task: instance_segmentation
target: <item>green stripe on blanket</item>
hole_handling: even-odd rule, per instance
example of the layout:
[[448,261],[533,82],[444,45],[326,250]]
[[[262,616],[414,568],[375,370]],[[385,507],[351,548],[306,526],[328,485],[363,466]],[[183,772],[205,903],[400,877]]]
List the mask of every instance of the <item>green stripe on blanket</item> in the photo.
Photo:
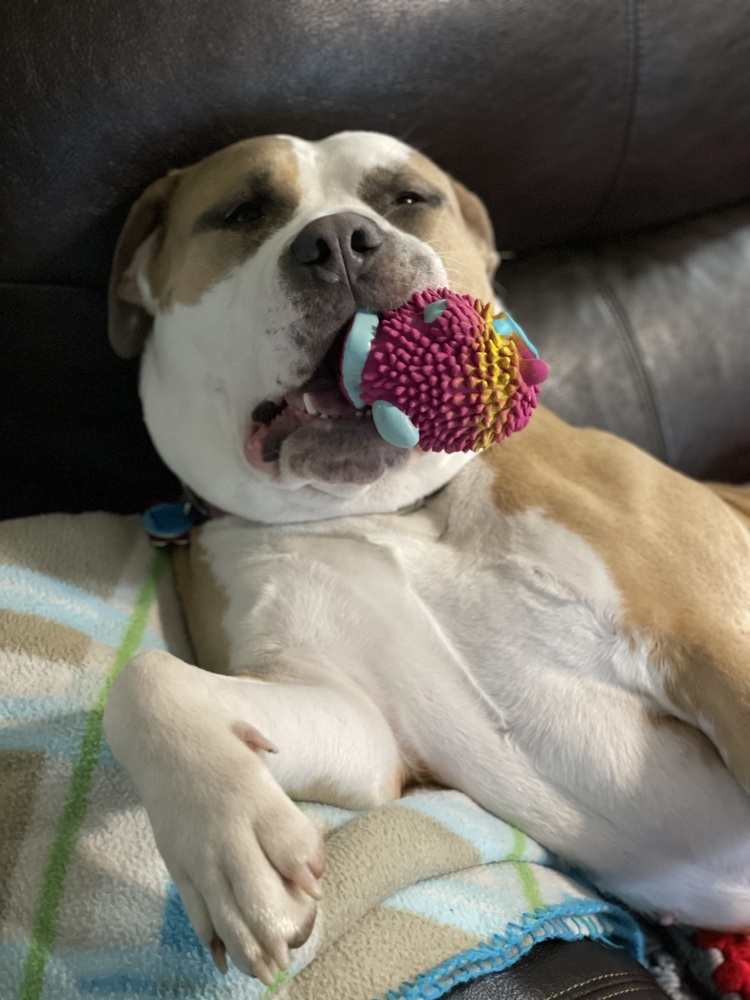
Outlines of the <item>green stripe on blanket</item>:
[[43,985],[45,965],[54,940],[58,909],[66,874],[75,846],[75,838],[87,808],[93,774],[103,739],[102,722],[104,710],[111,685],[124,666],[138,651],[146,626],[148,612],[155,599],[157,583],[166,565],[166,555],[157,551],[153,557],[122,640],[116,652],[112,666],[105,678],[87,721],[79,756],[73,772],[68,800],[59,822],[57,833],[45,871],[21,987],[21,1000],[39,1000]]
[[57,515],[0,524],[0,977],[4,1000],[53,1000],[171,998],[190,1000],[313,1000],[440,997],[454,984],[507,966],[544,938],[590,936],[640,951],[640,933],[631,919],[558,870],[554,859],[535,843],[454,791],[423,789],[376,810],[358,814],[320,805],[302,804],[326,837],[325,897],[311,938],[271,990],[233,969],[222,979],[197,939],[155,847],[148,820],[132,786],[102,742],[101,721],[108,685],[134,651],[163,644],[180,656],[190,656],[170,575],[142,537],[137,520],[98,514],[73,517]]

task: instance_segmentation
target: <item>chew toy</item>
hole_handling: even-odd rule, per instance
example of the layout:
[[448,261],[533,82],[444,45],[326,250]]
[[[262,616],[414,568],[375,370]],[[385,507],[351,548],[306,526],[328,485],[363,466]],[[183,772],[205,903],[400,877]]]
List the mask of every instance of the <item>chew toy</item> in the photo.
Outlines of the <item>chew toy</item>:
[[375,426],[382,438],[397,447],[411,448],[418,444],[423,450],[453,452],[481,450],[526,426],[537,402],[538,386],[548,375],[548,367],[518,325],[505,311],[493,316],[492,306],[466,295],[441,289],[417,292],[406,304],[381,316],[368,310],[358,310],[345,337],[341,356],[339,382],[343,394],[358,410],[370,406]]

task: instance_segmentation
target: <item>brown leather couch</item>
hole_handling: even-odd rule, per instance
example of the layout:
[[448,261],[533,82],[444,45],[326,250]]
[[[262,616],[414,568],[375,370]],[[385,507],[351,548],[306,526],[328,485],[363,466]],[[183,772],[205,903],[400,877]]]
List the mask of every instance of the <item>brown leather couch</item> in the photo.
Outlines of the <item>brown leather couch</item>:
[[[280,130],[314,138],[348,127],[384,130],[410,140],[478,192],[489,205],[506,258],[498,277],[507,303],[552,364],[544,400],[570,420],[613,429],[690,474],[750,480],[750,7],[734,0],[450,0],[181,0],[6,0],[0,9],[0,453],[0,517],[101,508],[128,513],[175,494],[175,482],[158,461],[142,426],[136,392],[136,366],[114,358],[105,337],[105,285],[114,241],[130,202],[155,177],[240,137]],[[455,998],[608,997],[625,982],[632,998],[662,996],[646,974],[620,954],[586,942],[542,945],[513,969],[456,989]]]

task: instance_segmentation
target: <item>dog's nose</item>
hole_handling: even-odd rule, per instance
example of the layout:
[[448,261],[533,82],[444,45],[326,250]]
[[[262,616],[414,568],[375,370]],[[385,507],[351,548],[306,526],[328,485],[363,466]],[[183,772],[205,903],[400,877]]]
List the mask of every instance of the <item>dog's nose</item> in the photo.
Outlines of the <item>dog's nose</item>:
[[352,286],[370,266],[384,240],[383,231],[371,219],[356,213],[348,212],[329,215],[315,220],[304,227],[294,240],[290,248],[293,258],[306,269],[314,269],[316,276],[327,282],[345,282]]

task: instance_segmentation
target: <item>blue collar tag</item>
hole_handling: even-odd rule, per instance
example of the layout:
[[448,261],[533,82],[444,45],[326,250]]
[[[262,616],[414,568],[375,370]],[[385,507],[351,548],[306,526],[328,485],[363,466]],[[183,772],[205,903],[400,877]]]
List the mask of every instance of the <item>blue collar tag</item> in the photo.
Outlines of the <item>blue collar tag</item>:
[[152,544],[156,547],[164,547],[171,544],[178,545],[188,545],[190,540],[190,530],[194,527],[203,523],[208,517],[188,501],[186,502],[163,503],[148,508],[142,516],[142,522]]

